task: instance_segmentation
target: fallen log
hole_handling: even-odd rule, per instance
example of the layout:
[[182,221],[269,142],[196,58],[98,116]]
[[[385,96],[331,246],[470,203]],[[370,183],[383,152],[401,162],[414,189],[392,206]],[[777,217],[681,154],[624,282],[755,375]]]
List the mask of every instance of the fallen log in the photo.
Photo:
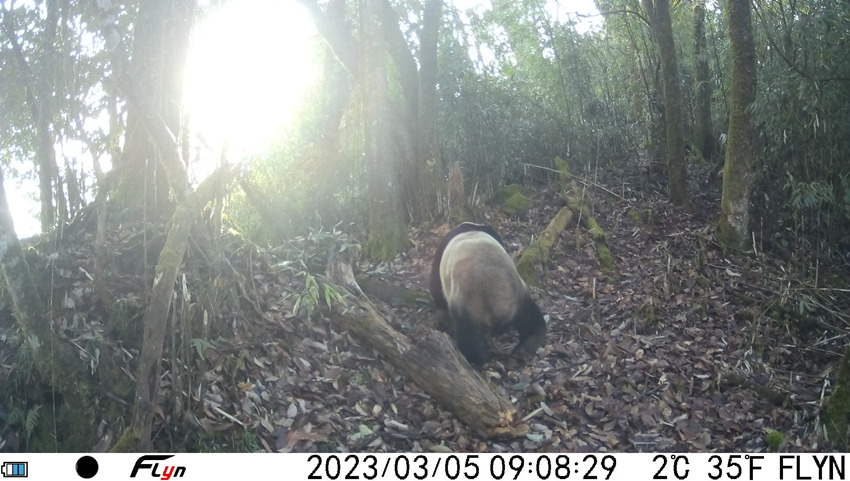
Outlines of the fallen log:
[[560,234],[572,220],[573,214],[572,210],[568,207],[563,207],[550,222],[548,226],[532,244],[524,251],[517,264],[517,269],[524,281],[528,284],[534,286],[538,285],[539,281],[537,266],[545,266],[548,262],[550,258],[550,251],[555,242]]
[[[403,334],[395,330],[374,307],[365,296],[359,297],[345,297],[345,307],[330,315],[339,321],[354,335],[374,348],[392,364],[404,370],[415,383],[443,406],[452,412],[473,431],[484,437],[520,437],[528,434],[528,425],[520,419],[516,408],[509,400],[495,392],[457,350],[454,343],[447,334],[431,329],[423,338],[413,342]],[[346,272],[345,268],[336,266],[328,269],[327,273]],[[329,279],[333,283],[350,285],[351,281],[344,279]],[[330,262],[342,262],[339,257]],[[343,288],[336,286],[337,291],[341,293]]]

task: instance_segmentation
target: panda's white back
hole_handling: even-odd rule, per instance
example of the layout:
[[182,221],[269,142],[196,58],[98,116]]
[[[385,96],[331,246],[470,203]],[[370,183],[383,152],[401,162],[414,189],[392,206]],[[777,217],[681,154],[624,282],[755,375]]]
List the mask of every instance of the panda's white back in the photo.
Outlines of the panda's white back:
[[496,328],[508,322],[517,311],[519,303],[526,294],[526,286],[517,273],[513,261],[498,241],[486,232],[474,231],[460,234],[451,240],[446,247],[440,263],[440,276],[444,293],[450,309],[463,299],[463,308],[481,328]]

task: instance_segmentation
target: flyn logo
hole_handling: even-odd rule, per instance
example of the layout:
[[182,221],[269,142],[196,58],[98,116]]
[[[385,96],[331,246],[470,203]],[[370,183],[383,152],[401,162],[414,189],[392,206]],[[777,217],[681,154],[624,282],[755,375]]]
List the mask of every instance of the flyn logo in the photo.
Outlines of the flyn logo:
[[137,459],[130,476],[131,478],[135,478],[137,474],[140,470],[144,470],[151,469],[151,477],[157,477],[163,481],[167,481],[174,477],[183,477],[186,472],[186,467],[182,466],[174,466],[164,465],[160,468],[160,463],[156,462],[151,464],[147,461],[163,461],[174,456],[172,455],[143,455]]

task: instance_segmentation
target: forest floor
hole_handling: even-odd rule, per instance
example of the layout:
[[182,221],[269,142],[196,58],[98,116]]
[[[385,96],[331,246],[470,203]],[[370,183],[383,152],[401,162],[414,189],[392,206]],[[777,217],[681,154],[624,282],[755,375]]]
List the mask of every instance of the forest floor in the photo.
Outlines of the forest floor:
[[[766,435],[773,430],[784,435],[779,451],[829,451],[819,423],[819,408],[834,379],[833,369],[847,340],[834,325],[843,314],[831,306],[849,306],[847,293],[814,288],[793,267],[762,254],[746,257],[725,254],[713,240],[712,225],[719,203],[716,192],[702,185],[691,209],[674,208],[658,193],[642,196],[625,190],[616,196],[590,189],[583,195],[604,231],[615,261],[613,271],[602,272],[590,237],[574,223],[561,235],[534,297],[550,318],[547,344],[530,360],[507,356],[514,338],[508,333],[490,343],[495,359],[478,369],[486,380],[515,403],[531,429],[523,439],[480,439],[401,372],[348,332],[316,300],[325,296],[311,287],[304,245],[321,236],[269,250],[249,246],[236,236],[222,246],[223,258],[212,268],[190,249],[181,276],[179,295],[173,307],[178,329],[193,329],[182,343],[169,341],[163,366],[162,403],[155,429],[158,451],[292,451],[689,452],[698,451],[755,452],[768,450]],[[130,412],[132,391],[121,391],[102,371],[115,364],[131,387],[146,291],[153,270],[139,271],[141,229],[126,228],[107,234],[113,308],[98,300],[88,273],[93,272],[92,229],[66,232],[67,241],[42,272],[64,314],[54,318],[67,337],[83,345],[97,339],[102,353],[91,369],[103,379],[102,408]],[[411,230],[411,247],[390,264],[359,266],[366,276],[426,294],[433,250],[448,226],[439,225],[430,230]],[[508,218],[492,209],[486,221],[499,230],[514,256],[524,249],[564,204],[556,192],[544,189],[533,194],[535,206],[522,218]],[[415,339],[417,330],[432,327],[435,316],[430,302],[387,303],[373,301],[395,328]],[[115,438],[120,435],[121,423],[104,417],[102,422]],[[120,327],[115,305],[137,328]],[[13,426],[0,431],[7,439]]]
[[[828,327],[828,313],[798,310],[805,281],[794,278],[793,269],[762,257],[747,258],[724,254],[713,240],[712,225],[720,199],[709,190],[686,211],[659,198],[616,198],[599,191],[587,197],[615,258],[614,272],[606,273],[599,267],[592,242],[579,226],[571,225],[561,236],[535,298],[550,317],[548,343],[527,364],[502,354],[482,368],[484,376],[520,407],[532,430],[525,439],[506,441],[479,440],[394,370],[379,372],[361,388],[366,399],[361,414],[379,429],[348,449],[433,450],[443,446],[451,450],[514,451],[698,451],[751,452],[767,450],[766,435],[773,430],[783,435],[780,451],[813,451],[830,449],[819,434],[819,408],[834,376],[830,368],[840,359],[844,338]],[[555,192],[538,192],[536,206],[524,219],[507,219],[494,212],[490,219],[511,247],[522,250],[563,205]],[[426,291],[431,255],[440,236],[421,231],[413,243],[424,247],[408,253],[385,277]],[[416,323],[422,311],[396,311],[386,313],[402,326]],[[514,339],[503,335],[492,348],[507,354]],[[443,235],[447,226],[435,230]]]

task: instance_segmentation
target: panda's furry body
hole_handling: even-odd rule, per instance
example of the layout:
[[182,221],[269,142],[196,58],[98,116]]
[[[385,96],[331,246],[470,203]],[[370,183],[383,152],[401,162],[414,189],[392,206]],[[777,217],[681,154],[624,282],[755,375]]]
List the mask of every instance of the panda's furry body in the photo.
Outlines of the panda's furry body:
[[471,223],[463,223],[456,227],[443,239],[433,260],[430,286],[433,299],[438,308],[447,309],[453,326],[454,336],[458,348],[471,364],[479,364],[487,361],[489,357],[486,342],[490,335],[511,328],[518,330],[520,341],[514,349],[513,354],[533,354],[545,341],[547,326],[543,314],[531,297],[529,290],[520,277],[498,234],[488,226]]

